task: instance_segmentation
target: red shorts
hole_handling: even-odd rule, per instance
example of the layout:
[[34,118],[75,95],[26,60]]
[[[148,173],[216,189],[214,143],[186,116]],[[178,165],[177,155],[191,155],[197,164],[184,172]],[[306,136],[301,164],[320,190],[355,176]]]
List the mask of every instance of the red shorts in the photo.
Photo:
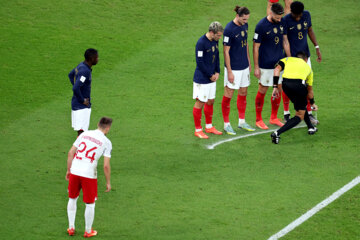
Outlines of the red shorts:
[[76,198],[79,196],[80,190],[81,188],[83,192],[83,201],[86,203],[91,204],[89,203],[94,203],[97,198],[97,179],[95,179],[87,178],[71,174],[70,173],[68,189],[69,197],[70,198]]
[[276,3],[280,1],[278,0],[269,0],[269,2],[274,3]]

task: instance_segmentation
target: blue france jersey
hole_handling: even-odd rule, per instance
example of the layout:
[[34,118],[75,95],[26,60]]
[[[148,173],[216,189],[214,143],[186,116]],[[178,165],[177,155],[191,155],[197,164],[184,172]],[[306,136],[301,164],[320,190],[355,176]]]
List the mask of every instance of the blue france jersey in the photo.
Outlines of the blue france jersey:
[[312,26],[310,13],[308,11],[304,11],[302,16],[300,20],[298,22],[294,20],[290,13],[283,18],[286,25],[288,39],[290,44],[291,56],[296,56],[297,52],[303,51],[307,53],[310,57],[310,53],[307,41],[308,29]]
[[261,19],[257,25],[256,25],[254,37],[254,41],[261,44],[259,50],[259,67],[265,69],[274,69],[277,62],[281,59],[285,57],[285,53],[283,47],[283,37],[286,33],[286,28],[282,19],[280,23],[270,23],[266,17]]
[[70,72],[68,76],[70,81],[73,86],[73,95],[71,105],[72,103],[72,110],[77,110],[91,107],[91,103],[87,106],[83,104],[85,98],[89,98],[90,100],[91,86],[91,75],[92,69],[84,62],[82,62],[75,68]]
[[248,68],[249,64],[247,53],[247,39],[248,25],[247,23],[241,26],[236,25],[232,20],[226,26],[224,31],[223,46],[229,46],[230,48],[229,52],[230,58],[231,70],[242,70]]
[[196,45],[195,51],[196,59],[196,67],[194,75],[193,81],[197,83],[206,84],[211,83],[210,77],[217,72],[220,73],[219,56],[218,41],[210,41],[204,34],[198,41]]

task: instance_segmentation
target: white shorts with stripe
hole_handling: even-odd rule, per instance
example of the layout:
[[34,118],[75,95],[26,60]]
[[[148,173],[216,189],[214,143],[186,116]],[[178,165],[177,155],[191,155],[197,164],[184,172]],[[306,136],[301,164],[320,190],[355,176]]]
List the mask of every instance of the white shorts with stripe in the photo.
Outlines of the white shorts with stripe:
[[87,131],[89,128],[90,118],[91,112],[91,108],[87,108],[83,109],[77,110],[72,110],[71,118],[72,120],[72,126],[75,131],[84,130],[82,131]]
[[248,87],[250,84],[250,75],[249,68],[247,68],[243,70],[232,70],[232,72],[234,76],[234,82],[232,83],[231,84],[228,80],[228,76],[227,69],[225,66],[224,75],[224,87],[226,86],[231,89],[238,89],[241,87]]
[[215,99],[216,91],[216,82],[214,82],[207,84],[202,84],[193,82],[193,99],[197,99],[202,102],[206,102],[211,99]]

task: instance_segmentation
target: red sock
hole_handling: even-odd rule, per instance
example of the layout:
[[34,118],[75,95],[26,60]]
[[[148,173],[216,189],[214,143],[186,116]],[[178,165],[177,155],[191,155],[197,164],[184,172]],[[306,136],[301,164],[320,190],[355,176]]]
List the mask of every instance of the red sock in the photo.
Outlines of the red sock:
[[284,111],[289,111],[289,105],[290,101],[288,97],[285,93],[286,92],[282,91],[283,103]]
[[247,102],[246,101],[246,96],[244,96],[238,95],[237,100],[237,106],[239,115],[239,119],[245,119],[245,114]]
[[281,99],[281,97],[275,98],[271,97],[271,103],[272,107],[271,114],[271,119],[276,119],[277,117],[278,110],[280,105]]
[[194,107],[193,110],[193,114],[195,126],[195,129],[202,129],[201,125],[202,109],[199,109]]
[[211,105],[205,104],[204,109],[205,118],[206,124],[212,124],[213,112],[213,105]]
[[310,111],[312,111],[311,106],[309,99],[307,99],[307,109],[308,113]]
[[261,115],[264,103],[264,100],[265,94],[263,94],[259,92],[258,92],[256,96],[255,102],[256,112],[256,121],[258,121],[262,120],[262,116]]
[[229,98],[225,96],[223,96],[222,103],[222,113],[224,121],[225,122],[230,122],[229,119],[230,108],[230,104],[231,98]]

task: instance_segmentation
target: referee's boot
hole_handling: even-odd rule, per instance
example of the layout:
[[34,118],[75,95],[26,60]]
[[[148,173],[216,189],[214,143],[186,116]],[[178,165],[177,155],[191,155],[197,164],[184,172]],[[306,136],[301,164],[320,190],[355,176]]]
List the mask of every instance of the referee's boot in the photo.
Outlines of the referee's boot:
[[313,135],[319,130],[315,127],[311,128],[308,129],[308,134],[311,135]]
[[272,143],[277,144],[279,143],[280,139],[280,135],[278,135],[277,131],[273,132],[271,135]]

